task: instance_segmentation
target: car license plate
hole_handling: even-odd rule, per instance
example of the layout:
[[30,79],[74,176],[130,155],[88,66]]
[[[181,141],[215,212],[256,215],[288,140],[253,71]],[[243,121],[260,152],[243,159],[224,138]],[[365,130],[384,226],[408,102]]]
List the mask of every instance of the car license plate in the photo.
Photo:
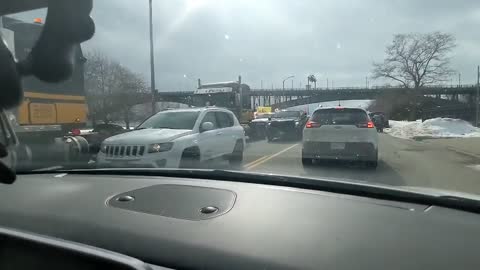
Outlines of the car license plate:
[[331,143],[330,145],[332,150],[344,150],[345,148],[345,143]]

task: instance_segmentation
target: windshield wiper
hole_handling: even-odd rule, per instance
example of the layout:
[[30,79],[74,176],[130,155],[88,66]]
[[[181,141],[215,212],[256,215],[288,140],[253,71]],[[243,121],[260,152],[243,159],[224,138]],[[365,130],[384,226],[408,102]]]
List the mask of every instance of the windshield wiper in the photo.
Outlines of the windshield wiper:
[[381,186],[355,182],[326,179],[327,178],[309,178],[289,176],[225,170],[199,169],[148,169],[126,168],[116,168],[114,169],[88,169],[66,170],[57,170],[37,172],[23,172],[19,174],[32,173],[63,173],[93,175],[108,175],[155,176],[185,178],[196,178],[212,180],[238,182],[279,186],[322,191],[387,200],[427,205],[431,205],[450,208],[476,213],[480,213],[480,201],[472,199],[456,196],[434,195],[428,193],[406,190],[400,188]]

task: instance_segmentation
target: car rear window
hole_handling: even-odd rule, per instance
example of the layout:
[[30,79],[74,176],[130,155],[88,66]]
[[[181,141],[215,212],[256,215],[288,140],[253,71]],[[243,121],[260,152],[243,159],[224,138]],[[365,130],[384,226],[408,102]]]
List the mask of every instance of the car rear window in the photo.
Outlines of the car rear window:
[[301,112],[297,111],[282,111],[275,113],[273,116],[273,118],[295,118],[300,116],[301,114]]
[[320,110],[316,110],[312,116],[311,121],[319,123],[322,125],[355,125],[368,122],[368,117],[365,111],[357,109],[324,109]]

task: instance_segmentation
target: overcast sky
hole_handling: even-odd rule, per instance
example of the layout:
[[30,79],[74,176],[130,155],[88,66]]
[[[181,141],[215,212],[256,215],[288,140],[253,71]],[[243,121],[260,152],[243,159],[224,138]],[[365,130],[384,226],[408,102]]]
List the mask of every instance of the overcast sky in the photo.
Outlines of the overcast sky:
[[[294,82],[295,87],[306,84],[307,74],[315,74],[321,87],[326,86],[326,77],[337,86],[365,86],[365,76],[370,74],[372,62],[383,60],[385,46],[390,43],[394,34],[399,33],[440,31],[453,34],[458,42],[452,56],[452,67],[462,74],[462,83],[474,83],[476,79],[476,67],[480,62],[480,7],[477,0],[391,0],[387,1],[363,0],[351,1],[289,0],[153,0],[156,83],[159,90],[192,90],[195,86],[197,77],[205,82],[234,80],[241,74],[243,81],[255,88],[259,88],[262,80],[264,87],[281,87],[282,79],[290,75],[295,75]],[[148,0],[96,0],[92,16],[96,23],[96,33],[93,39],[84,44],[84,50],[98,50],[144,76],[148,83],[150,77],[148,37]],[[29,19],[43,12],[22,14],[22,18]],[[458,84],[458,74],[452,82]],[[291,88],[290,80],[286,85]]]

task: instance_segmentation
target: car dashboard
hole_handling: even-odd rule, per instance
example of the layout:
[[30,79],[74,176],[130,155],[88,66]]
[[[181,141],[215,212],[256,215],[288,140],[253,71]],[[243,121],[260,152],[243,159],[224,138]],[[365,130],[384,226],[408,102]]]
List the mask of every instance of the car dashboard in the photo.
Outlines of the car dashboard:
[[480,265],[476,249],[480,240],[480,218],[478,214],[425,204],[399,202],[306,189],[259,184],[190,178],[179,178],[150,176],[77,174],[73,173],[21,174],[14,184],[0,186],[0,227],[13,229],[77,243],[128,256],[144,262],[151,268],[192,269],[477,269]]

